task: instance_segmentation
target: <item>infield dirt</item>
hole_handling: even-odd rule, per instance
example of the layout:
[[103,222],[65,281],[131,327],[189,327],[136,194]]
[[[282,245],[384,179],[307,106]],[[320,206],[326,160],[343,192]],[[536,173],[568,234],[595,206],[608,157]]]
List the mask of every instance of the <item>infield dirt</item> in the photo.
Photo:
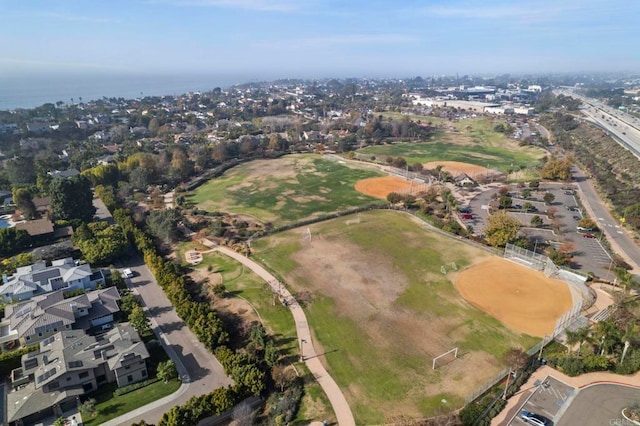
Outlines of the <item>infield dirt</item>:
[[393,192],[405,190],[409,189],[411,185],[409,181],[396,176],[386,176],[384,177],[377,177],[360,180],[355,185],[356,190],[367,195],[379,198],[386,199],[387,195]]
[[491,170],[484,167],[472,164],[462,162],[452,161],[436,161],[432,162],[426,163],[422,165],[427,169],[433,169],[440,165],[444,171],[448,172],[455,176],[459,174],[464,173],[473,178],[476,176],[497,173],[493,170]]
[[517,331],[541,337],[553,331],[557,319],[572,307],[572,299],[567,284],[562,281],[548,278],[542,273],[500,258],[490,258],[486,260],[460,272],[455,283],[457,289],[465,300]]

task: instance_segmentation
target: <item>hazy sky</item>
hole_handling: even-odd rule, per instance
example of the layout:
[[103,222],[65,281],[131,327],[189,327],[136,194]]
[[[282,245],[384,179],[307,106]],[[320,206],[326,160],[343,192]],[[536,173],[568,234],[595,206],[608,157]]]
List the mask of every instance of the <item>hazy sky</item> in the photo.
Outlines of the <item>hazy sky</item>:
[[511,0],[507,1],[409,0],[10,0],[0,0],[0,76],[21,73],[118,72],[142,74],[193,73],[234,73],[264,77],[407,76],[449,73],[471,74],[480,73],[569,71],[640,71],[640,0]]

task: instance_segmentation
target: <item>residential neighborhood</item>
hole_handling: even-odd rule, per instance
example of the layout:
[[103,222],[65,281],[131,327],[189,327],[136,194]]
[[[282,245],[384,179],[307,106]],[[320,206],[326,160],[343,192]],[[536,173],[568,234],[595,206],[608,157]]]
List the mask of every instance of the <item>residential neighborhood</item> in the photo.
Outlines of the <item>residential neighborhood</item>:
[[[543,272],[572,289],[571,310],[552,314],[566,321],[548,331],[554,339],[544,342],[541,352],[564,371],[587,372],[590,364],[569,343],[583,334],[600,337],[605,327],[617,327],[607,354],[595,355],[598,340],[585,338],[584,351],[602,361],[603,371],[636,371],[638,349],[634,339],[623,356],[623,329],[637,320],[629,298],[615,308],[614,297],[635,295],[638,252],[621,229],[621,221],[600,210],[604,195],[590,185],[587,173],[602,187],[619,188],[608,195],[616,215],[624,214],[626,232],[637,232],[640,214],[633,196],[624,191],[637,179],[624,142],[608,139],[606,153],[575,141],[575,134],[605,142],[603,134],[584,120],[579,101],[554,89],[570,85],[580,90],[584,77],[455,76],[421,78],[357,78],[258,82],[174,95],[58,101],[30,109],[0,110],[0,196],[4,228],[0,229],[3,317],[0,323],[0,367],[5,369],[3,422],[12,425],[67,423],[184,425],[225,415],[243,424],[282,424],[305,420],[338,424],[394,423],[408,409],[417,422],[434,416],[455,424],[473,424],[489,402],[474,389],[455,387],[451,404],[437,410],[409,398],[401,409],[397,394],[364,411],[354,395],[360,392],[375,400],[376,386],[362,378],[379,374],[358,358],[358,351],[379,350],[377,338],[390,341],[405,332],[392,320],[389,331],[350,315],[362,315],[372,306],[390,316],[389,305],[415,310],[415,319],[439,310],[423,295],[407,303],[400,288],[370,296],[379,279],[357,261],[382,272],[400,244],[386,252],[383,246],[388,236],[425,232],[418,240],[441,245],[437,256],[446,256],[458,243],[492,256],[502,255],[531,268],[544,263]],[[472,267],[468,259],[439,261],[436,267],[421,257],[428,245],[415,247],[416,268],[436,268],[410,278],[402,269],[411,256],[396,259],[388,283],[418,279],[421,286],[437,293],[434,276],[451,285],[446,297],[433,292],[433,300],[479,309],[474,301],[459,296],[454,277]],[[311,327],[320,323],[314,308],[323,302],[327,295],[350,294],[353,309],[334,310],[329,328],[351,323],[373,346],[340,351],[341,341],[318,340]],[[356,246],[364,239],[327,246],[335,238],[345,238],[380,219],[391,228],[406,214],[415,218],[411,230],[379,232],[380,258],[359,259],[372,253]],[[434,390],[423,379],[452,381],[446,366],[435,373],[405,369],[401,354],[379,359],[413,380],[403,386],[417,394]],[[368,278],[360,290],[314,287],[319,272],[282,264],[284,246],[304,267],[356,262],[333,270],[332,286]],[[540,362],[527,353],[530,338],[508,334],[519,330],[505,320],[495,338],[528,361],[517,365],[525,374]],[[433,367],[455,333],[430,330],[435,339],[400,342],[403,354],[418,348],[432,357]],[[469,357],[485,357],[494,377],[507,363],[488,339],[474,346]],[[479,368],[463,373],[488,393],[499,390],[505,375],[493,382]],[[612,154],[626,170],[611,177],[604,162],[589,161],[596,151],[600,159]],[[320,256],[342,254],[340,258],[310,262],[303,252],[315,246]],[[326,360],[348,363],[359,378],[350,378]],[[638,100],[624,95],[625,114],[637,114]],[[487,320],[465,319],[466,310],[455,319],[483,330]],[[638,87],[638,79],[620,79],[615,85]],[[432,242],[437,234],[449,242]],[[349,227],[335,234],[326,229]],[[311,290],[300,286],[303,275]],[[293,238],[287,244],[272,238]]]

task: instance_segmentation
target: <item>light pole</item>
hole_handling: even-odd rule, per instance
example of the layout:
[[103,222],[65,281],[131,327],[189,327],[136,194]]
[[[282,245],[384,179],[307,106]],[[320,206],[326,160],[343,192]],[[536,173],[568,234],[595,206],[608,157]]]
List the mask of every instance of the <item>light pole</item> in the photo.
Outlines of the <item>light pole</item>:
[[300,342],[300,361],[304,361],[305,359],[304,355],[303,344],[307,342],[306,339],[301,339]]

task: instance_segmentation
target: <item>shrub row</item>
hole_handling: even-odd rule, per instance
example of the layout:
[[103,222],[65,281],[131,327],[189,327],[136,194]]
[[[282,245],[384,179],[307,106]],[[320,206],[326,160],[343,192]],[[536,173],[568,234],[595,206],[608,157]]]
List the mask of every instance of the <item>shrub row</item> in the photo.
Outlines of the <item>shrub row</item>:
[[122,228],[127,238],[141,252],[145,263],[153,273],[157,281],[175,308],[177,313],[201,342],[214,353],[225,369],[225,373],[231,377],[235,383],[233,387],[216,389],[212,393],[192,398],[182,406],[176,406],[162,416],[159,424],[165,426],[174,426],[197,423],[200,419],[223,413],[248,396],[261,394],[266,387],[266,376],[259,366],[258,361],[245,354],[237,354],[226,347],[229,336],[216,312],[206,302],[196,301],[188,291],[184,277],[181,273],[179,265],[163,259],[157,252],[150,237],[137,226],[126,209],[118,209],[113,212],[114,219]]
[[119,396],[129,393],[147,386],[162,380],[158,378],[154,378],[150,379],[144,381],[118,388],[114,391],[114,395]]

